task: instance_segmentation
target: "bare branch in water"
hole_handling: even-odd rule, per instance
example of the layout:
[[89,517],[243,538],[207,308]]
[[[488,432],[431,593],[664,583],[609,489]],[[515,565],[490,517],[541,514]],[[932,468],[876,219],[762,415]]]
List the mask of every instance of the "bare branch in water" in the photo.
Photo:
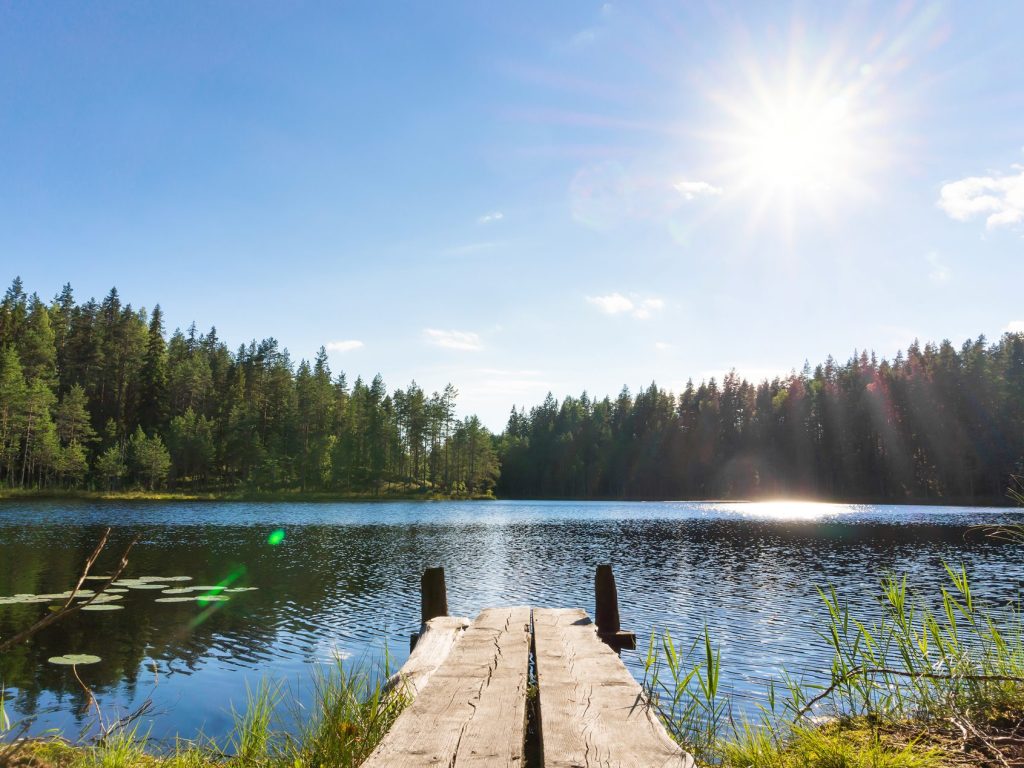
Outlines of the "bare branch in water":
[[6,640],[0,642],[0,653],[5,652],[16,645],[27,640],[38,632],[90,604],[98,597],[120,576],[127,564],[130,551],[139,540],[138,535],[130,542],[124,551],[116,569],[87,599],[74,603],[75,599],[87,578],[93,565],[107,544],[112,529],[108,527],[92,553],[86,561],[81,574],[70,595],[60,609],[45,616],[21,632]]

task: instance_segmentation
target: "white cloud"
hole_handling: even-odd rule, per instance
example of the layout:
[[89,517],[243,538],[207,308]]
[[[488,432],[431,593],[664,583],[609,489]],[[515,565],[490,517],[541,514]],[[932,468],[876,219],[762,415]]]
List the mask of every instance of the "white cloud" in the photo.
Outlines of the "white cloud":
[[662,351],[666,351],[672,349],[672,345],[669,343],[661,341],[656,341],[654,344],[656,350]]
[[359,340],[339,340],[337,341],[330,341],[325,346],[327,351],[343,353],[358,349],[364,346],[363,342]]
[[933,251],[928,253],[926,258],[930,267],[929,274],[929,279],[935,282],[940,283],[947,282],[951,276],[951,272],[949,267],[939,261],[938,254]]
[[467,351],[480,351],[483,347],[479,334],[472,332],[452,330],[424,329],[424,335],[429,343],[443,348]]
[[959,221],[967,221],[979,216],[985,216],[986,227],[990,229],[1024,223],[1024,166],[1012,165],[1012,174],[968,177],[942,185],[937,205],[952,218]]
[[651,316],[652,312],[660,311],[664,306],[664,301],[659,298],[649,298],[641,301],[634,310],[633,315],[639,319],[645,319]]
[[587,301],[597,307],[605,314],[616,315],[627,313],[638,319],[647,319],[655,312],[661,310],[664,306],[664,301],[656,297],[650,297],[641,299],[634,296],[632,298],[625,296],[618,292],[614,292],[606,295],[585,297]]
[[683,198],[688,201],[694,200],[700,197],[713,196],[718,196],[722,194],[722,189],[704,181],[697,180],[695,181],[681,181],[674,184],[673,187],[682,194]]
[[504,216],[501,211],[491,211],[480,216],[477,220],[478,224],[483,225],[503,220]]
[[588,296],[587,301],[596,306],[604,313],[614,315],[633,310],[634,306],[632,301],[618,292],[601,296]]
[[1013,333],[1024,333],[1024,320],[1017,320],[1015,321],[1011,321],[1003,330],[1004,332]]

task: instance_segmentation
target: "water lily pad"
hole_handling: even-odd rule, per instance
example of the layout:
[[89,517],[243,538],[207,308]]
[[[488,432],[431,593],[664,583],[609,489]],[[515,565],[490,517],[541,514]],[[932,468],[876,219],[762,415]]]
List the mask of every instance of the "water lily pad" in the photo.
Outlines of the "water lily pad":
[[127,593],[129,590],[126,588],[113,587],[109,587],[102,592],[105,594],[120,594]]
[[169,603],[190,602],[194,602],[196,598],[192,596],[178,596],[174,597],[170,597],[158,598],[153,602],[162,603]]
[[87,580],[95,580],[100,581],[109,579],[112,577],[109,575],[89,575],[84,578]]
[[129,589],[148,590],[162,590],[168,588],[168,584],[144,583],[139,583],[137,584],[132,584],[128,585]]
[[16,596],[0,597],[0,605],[15,605],[48,602],[47,598],[40,599],[33,595],[26,596],[22,595],[14,595]]
[[119,579],[111,583],[115,586],[122,587],[132,587],[130,586],[146,583],[139,579]]
[[247,587],[237,587],[225,589],[224,592],[229,593],[234,593],[245,592],[257,590],[260,588],[253,586],[249,586]]
[[86,654],[68,654],[61,656],[55,656],[48,659],[50,663],[61,665],[80,665],[97,663],[102,659],[98,656]]
[[171,595],[175,595],[188,594],[193,592],[195,589],[187,587],[185,588],[175,588],[165,589],[162,594]]
[[92,598],[94,603],[100,603],[117,601],[123,599],[123,595],[117,594],[107,594],[103,593]]
[[178,582],[191,581],[193,577],[189,576],[146,576],[144,577],[139,577],[138,580],[144,582],[158,582],[162,583],[167,582]]
[[81,608],[82,611],[106,611],[123,610],[125,606],[105,603],[92,603]]
[[226,590],[226,586],[222,585],[203,585],[199,586],[195,586],[190,588],[194,591],[222,592]]
[[208,602],[219,602],[228,601],[230,598],[224,595],[200,595],[193,598],[197,601],[201,603]]

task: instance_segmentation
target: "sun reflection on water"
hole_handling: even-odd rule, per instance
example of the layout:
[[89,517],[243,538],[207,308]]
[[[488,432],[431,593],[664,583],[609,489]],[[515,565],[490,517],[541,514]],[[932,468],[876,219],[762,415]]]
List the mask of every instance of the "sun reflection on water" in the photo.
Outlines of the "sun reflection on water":
[[812,521],[856,512],[856,505],[796,500],[774,500],[768,501],[721,505],[724,510],[737,513],[750,518],[770,520],[785,520]]

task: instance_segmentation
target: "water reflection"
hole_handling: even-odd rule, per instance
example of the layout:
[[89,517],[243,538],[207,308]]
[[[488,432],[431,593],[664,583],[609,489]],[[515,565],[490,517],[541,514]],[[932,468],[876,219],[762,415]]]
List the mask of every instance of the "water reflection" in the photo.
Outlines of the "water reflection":
[[839,504],[794,500],[780,500],[776,501],[725,503],[715,504],[714,508],[719,511],[732,512],[755,519],[786,520],[796,520],[811,521],[833,516],[855,514],[860,508],[856,505]]
[[[972,525],[1023,519],[1012,511],[798,504],[727,504],[517,503],[444,504],[211,504],[177,505],[11,504],[0,508],[0,595],[63,591],[107,524],[115,528],[106,569],[130,538],[141,533],[127,576],[189,574],[195,584],[216,584],[237,573],[233,586],[259,587],[203,608],[193,603],[154,603],[159,592],[130,590],[124,597],[125,610],[76,615],[0,659],[0,676],[10,691],[15,715],[39,714],[34,731],[56,726],[72,733],[84,723],[85,696],[67,669],[45,663],[48,657],[68,653],[96,653],[102,662],[79,670],[107,710],[130,710],[152,695],[158,713],[153,734],[223,734],[230,722],[230,702],[243,703],[246,687],[269,675],[305,691],[313,665],[330,664],[338,657],[375,662],[386,644],[396,661],[402,662],[419,614],[419,572],[429,564],[446,566],[451,612],[471,616],[487,605],[520,604],[593,607],[592,572],[598,561],[615,564],[624,626],[644,638],[666,628],[680,641],[693,642],[707,625],[722,651],[728,689],[754,697],[780,668],[813,669],[827,665],[827,651],[814,635],[822,613],[815,587],[833,584],[855,607],[874,612],[878,580],[887,573],[905,573],[923,590],[943,580],[942,561],[967,563],[977,594],[1002,602],[1016,599],[1024,566],[1013,544],[984,537]],[[39,616],[45,605],[0,606],[0,636],[6,636]],[[636,674],[642,667],[638,652],[623,657]]]

